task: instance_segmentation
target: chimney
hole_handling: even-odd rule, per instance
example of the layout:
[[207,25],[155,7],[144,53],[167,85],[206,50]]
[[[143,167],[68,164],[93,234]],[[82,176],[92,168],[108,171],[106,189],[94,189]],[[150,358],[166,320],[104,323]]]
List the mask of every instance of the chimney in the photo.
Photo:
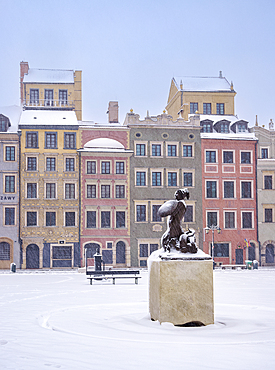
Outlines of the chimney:
[[24,75],[27,74],[28,74],[29,68],[28,62],[22,62],[24,61],[20,62],[20,100],[22,105],[25,98],[23,90],[23,83]]
[[222,71],[219,71],[219,78],[223,78],[222,73]]
[[118,102],[116,101],[110,101],[109,103],[108,112],[107,110],[108,115],[108,119],[109,123],[118,123],[118,107],[119,109]]

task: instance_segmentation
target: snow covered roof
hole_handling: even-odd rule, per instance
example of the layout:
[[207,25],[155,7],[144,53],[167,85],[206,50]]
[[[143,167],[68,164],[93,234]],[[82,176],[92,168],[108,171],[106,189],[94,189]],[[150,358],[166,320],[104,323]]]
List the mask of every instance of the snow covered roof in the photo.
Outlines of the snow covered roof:
[[24,76],[23,82],[26,83],[74,83],[74,72],[73,70],[69,70],[47,69],[36,69],[30,68],[27,75],[26,73]]
[[[242,121],[235,115],[216,115],[214,114],[210,115],[206,115],[200,114],[200,121],[209,120],[214,122],[212,123],[215,123],[224,120],[228,120],[232,124],[238,121]],[[193,116],[195,114],[189,114],[189,116]]]
[[0,107],[0,114],[2,114],[8,118],[10,118],[9,119],[11,126],[9,127],[7,132],[17,132],[18,128],[18,125],[22,111],[22,109],[20,106],[14,105],[12,106],[8,106]]
[[60,111],[40,110],[23,110],[20,121],[20,125],[79,125],[74,111]]
[[108,138],[99,138],[91,140],[84,145],[84,149],[79,150],[81,151],[102,152],[114,152],[118,153],[127,152],[132,153],[132,151],[128,149],[125,149],[124,145],[116,140]]
[[241,132],[239,133],[218,133],[214,132],[216,133],[200,133],[201,139],[212,139],[231,140],[258,140],[254,133]]
[[182,80],[183,87],[183,91],[222,91],[231,92],[231,86],[230,84],[225,77],[190,77],[184,76],[180,77],[174,77],[174,81],[179,91],[180,89],[181,82]]

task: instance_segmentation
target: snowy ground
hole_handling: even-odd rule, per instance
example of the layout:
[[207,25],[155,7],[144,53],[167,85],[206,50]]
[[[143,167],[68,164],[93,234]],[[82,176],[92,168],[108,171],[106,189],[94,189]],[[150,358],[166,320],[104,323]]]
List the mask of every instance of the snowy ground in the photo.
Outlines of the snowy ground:
[[134,285],[134,280],[122,280],[113,285],[111,281],[97,282],[90,286],[85,275],[74,272],[34,272],[0,273],[0,369],[67,369],[112,369],[126,370],[137,369],[151,370],[160,369],[275,369],[275,269],[234,271],[214,270],[215,288],[215,324],[198,328],[179,328],[167,323],[161,324],[150,321],[148,310],[148,273],[144,271],[138,285]]

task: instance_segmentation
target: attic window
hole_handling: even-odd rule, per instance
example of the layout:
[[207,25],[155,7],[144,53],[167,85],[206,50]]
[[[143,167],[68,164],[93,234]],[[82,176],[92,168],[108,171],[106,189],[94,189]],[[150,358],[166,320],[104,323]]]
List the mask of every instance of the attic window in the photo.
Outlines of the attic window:
[[10,125],[9,119],[5,116],[1,114],[0,115],[0,132],[7,132],[8,128]]

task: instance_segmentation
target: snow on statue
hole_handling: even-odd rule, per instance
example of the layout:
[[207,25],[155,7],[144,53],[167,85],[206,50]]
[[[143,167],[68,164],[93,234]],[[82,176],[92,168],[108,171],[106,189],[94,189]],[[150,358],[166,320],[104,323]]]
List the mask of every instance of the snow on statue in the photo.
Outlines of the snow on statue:
[[168,227],[166,231],[163,235],[161,239],[161,244],[165,252],[168,251],[169,253],[171,249],[175,249],[183,253],[197,253],[197,247],[195,241],[195,232],[190,230],[184,231],[181,226],[181,222],[183,218],[186,211],[186,205],[184,199],[189,199],[189,190],[185,188],[186,189],[179,189],[174,193],[175,200],[170,200],[166,202],[160,207],[158,212],[160,217],[164,217],[169,216],[167,225]]

